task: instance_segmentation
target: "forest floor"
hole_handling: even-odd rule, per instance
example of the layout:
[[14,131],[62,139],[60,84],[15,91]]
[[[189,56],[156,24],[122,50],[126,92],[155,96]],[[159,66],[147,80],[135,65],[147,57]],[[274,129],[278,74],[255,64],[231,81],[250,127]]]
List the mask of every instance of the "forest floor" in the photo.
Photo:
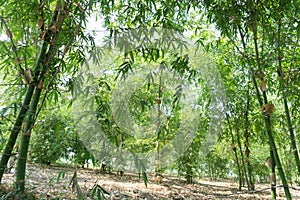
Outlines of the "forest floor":
[[[53,200],[72,199],[76,199],[76,190],[74,186],[71,182],[78,182],[79,187],[76,187],[86,196],[82,199],[98,199],[96,198],[91,198],[94,185],[100,185],[108,194],[105,194],[106,199],[138,199],[140,200],[145,199],[149,200],[156,199],[191,199],[189,200],[201,199],[205,200],[226,199],[271,199],[269,184],[256,184],[256,190],[248,193],[245,187],[240,192],[238,189],[238,184],[228,180],[218,181],[211,181],[208,179],[201,179],[197,180],[192,184],[186,184],[184,180],[174,176],[168,176],[164,177],[161,183],[156,183],[154,175],[148,175],[149,182],[147,188],[142,179],[138,178],[137,174],[126,173],[121,177],[115,174],[97,173],[99,170],[85,169],[77,169],[77,179],[72,179],[75,169],[71,168],[50,166],[46,167],[31,164],[27,166],[27,172],[26,187],[28,192],[37,199],[49,199]],[[4,175],[0,193],[0,199],[4,192],[10,190],[14,181],[14,173],[9,173]],[[300,187],[294,186],[290,191],[294,199],[300,199]],[[285,199],[283,188],[277,188],[278,199]],[[64,173],[64,177],[57,178]]]

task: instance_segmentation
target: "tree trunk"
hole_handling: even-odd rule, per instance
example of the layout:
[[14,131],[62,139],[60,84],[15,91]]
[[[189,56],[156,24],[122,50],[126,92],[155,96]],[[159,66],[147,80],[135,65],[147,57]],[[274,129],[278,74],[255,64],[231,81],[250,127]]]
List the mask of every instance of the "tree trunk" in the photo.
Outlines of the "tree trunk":
[[[285,174],[282,167],[275,142],[273,137],[271,123],[270,117],[272,113],[270,114],[263,115],[268,135],[270,148],[270,155],[271,163],[273,158],[274,158],[274,162],[276,163],[279,174],[280,177],[283,185],[285,186],[284,189],[286,197],[289,200],[291,199],[291,195],[288,187],[287,186],[288,184],[286,180]],[[256,59],[257,64],[259,68],[259,71],[262,71],[262,67],[261,67],[259,55],[258,51],[257,36],[257,32],[253,32],[254,36],[253,38],[255,47]],[[271,187],[272,197],[275,197],[276,200],[276,192],[275,195],[276,189],[276,181],[274,182],[272,181]],[[269,103],[267,97],[265,89],[263,92],[262,90],[264,102],[265,105]],[[275,179],[276,176],[275,173],[275,166],[271,164],[272,168],[272,173]],[[262,100],[258,101],[260,102],[261,107],[263,107]],[[262,76],[261,75],[260,80],[261,82],[264,81]],[[255,81],[255,79],[254,74],[252,72],[252,75]],[[254,86],[257,87],[257,86],[258,85]]]
[[33,127],[35,120],[36,115],[35,117],[37,107],[40,97],[42,89],[38,86],[35,91],[29,112],[26,126],[24,130],[24,132],[21,137],[21,141],[19,154],[19,158],[17,163],[16,184],[16,191],[19,192],[23,192],[25,189],[25,177],[26,163],[28,150],[32,127]]
[[[271,153],[270,157],[274,156],[282,183],[285,186],[284,189],[286,197],[289,200],[291,199],[291,195],[288,187],[286,186],[288,185],[286,179],[285,174],[282,168],[281,163],[274,140],[272,132],[270,116],[267,116],[263,114],[262,113],[266,128],[266,130],[268,135],[270,148]],[[263,101],[260,95],[260,94],[252,66],[251,62],[249,58],[246,53],[245,53],[248,64],[251,74],[252,80],[256,93],[257,99],[261,107],[263,107],[263,105],[268,103],[267,97],[266,95],[266,91],[263,91],[263,95],[264,103]],[[253,37],[255,48],[256,57],[256,61],[260,71],[262,71],[259,59],[258,49],[257,40],[257,32],[253,31]],[[239,26],[239,31],[241,38],[243,47],[245,52],[247,52],[246,49],[246,44],[244,40],[244,33],[243,35],[242,30]],[[261,76],[259,81],[263,81],[263,76]],[[273,194],[273,189],[272,192],[272,196],[276,196],[276,194]]]
[[[276,166],[275,161],[274,154],[272,150],[270,150],[270,162],[271,172],[269,178],[270,183],[271,187],[271,193],[272,199],[276,199],[276,173],[275,168]],[[270,140],[269,141],[270,143]]]
[[[245,163],[244,154],[241,146],[240,135],[238,128],[236,129],[237,137],[238,147],[239,147],[241,159],[242,165],[241,169],[243,173],[242,178],[246,178],[245,179],[248,187],[249,185],[249,181],[248,177]],[[244,183],[243,186],[245,185]]]
[[[24,132],[21,138],[21,142],[18,163],[17,162],[16,185],[16,192],[24,192],[25,188],[25,176],[27,155],[28,151],[31,133],[34,124],[37,117],[36,111],[39,101],[41,94],[46,73],[54,58],[56,54],[57,49],[56,44],[57,38],[58,40],[59,31],[52,32],[49,27],[45,34],[43,45],[37,62],[35,67],[39,67],[40,63],[43,65],[41,73],[39,77],[35,82],[36,86],[34,95],[31,102],[26,125]],[[53,14],[52,21],[50,27],[55,24],[57,30],[61,30],[62,23],[65,17],[64,13],[64,9],[60,0],[57,0],[56,6]],[[48,49],[48,47],[51,42],[52,44]]]
[[0,183],[1,185],[2,178],[9,159],[11,155],[13,149],[15,145],[18,135],[20,131],[30,103],[33,93],[34,89],[34,85],[31,84],[27,89],[25,97],[18,115],[14,125],[12,129],[10,134],[9,139],[2,154],[1,160],[0,163]]
[[[282,10],[280,13],[280,16],[278,24],[277,40],[278,66],[277,70],[279,78],[279,83],[282,96],[283,102],[286,118],[288,129],[290,137],[290,141],[292,149],[292,153],[294,154],[296,164],[298,172],[298,175],[300,175],[300,162],[298,150],[295,137],[294,130],[291,119],[289,109],[285,91],[286,89],[284,81],[284,76],[282,68],[282,63],[283,53],[281,47],[281,20],[283,16]],[[282,0],[281,2],[280,0],[280,4],[282,4]],[[282,5],[279,7],[281,8]]]
[[233,132],[231,127],[228,114],[226,112],[226,117],[228,124],[229,130],[231,137],[232,144],[230,145],[232,145],[232,149],[234,152],[235,157],[237,166],[238,173],[239,183],[239,190],[241,190],[242,186],[242,178],[241,167],[239,163],[238,155],[235,144]]
[[250,99],[249,90],[247,90],[247,105],[245,113],[245,131],[244,135],[245,139],[245,152],[247,167],[249,180],[248,185],[248,190],[254,190],[255,188],[253,180],[252,169],[250,157],[249,140],[249,117],[250,103]]
[[186,180],[188,184],[191,184],[192,182],[192,176],[193,178],[192,173],[192,168],[190,163],[187,163],[186,166]]
[[159,143],[161,139],[162,129],[161,116],[162,110],[161,112],[162,107],[161,109],[162,90],[161,88],[163,83],[162,82],[162,75],[163,69],[160,69],[159,83],[158,88],[158,96],[156,100],[157,106],[157,119],[156,124],[157,122],[156,133],[156,161],[155,172],[160,173],[161,173],[161,167],[160,162],[161,164],[160,157],[160,148]]
[[39,76],[40,72],[40,65],[42,61],[42,59],[46,53],[48,43],[44,42],[44,43],[41,49],[40,54],[34,67],[33,81],[28,86],[24,100],[15,123],[11,131],[10,136],[2,155],[0,163],[0,183],[1,183],[5,167],[7,166],[7,163],[9,159],[19,133],[22,127],[22,124],[29,108],[30,103],[32,99],[33,93],[37,82],[37,77]]

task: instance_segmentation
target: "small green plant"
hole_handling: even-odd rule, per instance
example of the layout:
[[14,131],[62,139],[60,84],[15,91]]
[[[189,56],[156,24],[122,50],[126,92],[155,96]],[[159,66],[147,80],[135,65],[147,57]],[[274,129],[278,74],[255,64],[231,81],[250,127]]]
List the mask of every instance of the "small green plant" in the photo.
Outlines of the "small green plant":
[[92,192],[92,198],[97,197],[97,200],[102,200],[106,199],[106,198],[104,194],[110,195],[109,194],[103,187],[102,188],[99,184],[95,184],[93,187]]
[[71,186],[73,191],[76,190],[77,200],[84,200],[85,198],[85,196],[80,187],[79,182],[78,184],[77,174],[77,170],[75,170],[71,180],[69,184],[69,185],[73,185]]

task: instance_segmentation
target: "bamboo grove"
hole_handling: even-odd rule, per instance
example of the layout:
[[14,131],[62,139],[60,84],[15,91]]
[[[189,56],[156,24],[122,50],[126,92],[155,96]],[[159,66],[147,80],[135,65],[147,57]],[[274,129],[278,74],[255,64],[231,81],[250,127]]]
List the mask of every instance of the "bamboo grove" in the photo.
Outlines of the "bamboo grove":
[[[155,1],[151,0],[106,1],[64,0],[51,0],[13,1],[0,1],[1,40],[0,49],[1,82],[0,89],[2,96],[0,100],[1,115],[0,132],[3,143],[0,147],[2,152],[0,163],[0,183],[1,183],[10,158],[17,151],[18,155],[16,167],[15,193],[24,193],[26,164],[34,161],[34,151],[39,151],[35,144],[43,145],[41,139],[45,120],[54,124],[64,121],[63,126],[71,125],[70,107],[59,105],[63,103],[71,105],[75,94],[74,81],[83,66],[90,65],[96,66],[105,65],[110,60],[113,64],[105,69],[113,72],[98,79],[95,98],[97,122],[112,143],[121,149],[141,153],[150,149],[156,152],[155,157],[157,162],[154,167],[156,175],[173,170],[185,177],[188,183],[193,183],[193,177],[209,176],[216,177],[236,177],[240,190],[245,184],[249,191],[255,190],[255,184],[266,177],[270,184],[272,198],[276,199],[278,186],[283,187],[287,199],[293,199],[289,189],[292,183],[297,183],[300,173],[300,162],[298,149],[299,139],[299,75],[300,2],[284,0],[272,1],[244,0]],[[209,80],[198,78],[196,70],[189,63],[198,59],[183,55],[168,53],[158,47],[135,49],[118,56],[121,60],[111,61],[111,58],[105,58],[105,50],[95,43],[97,30],[89,30],[89,20],[96,16],[107,33],[106,38],[113,41],[119,34],[126,34],[130,30],[160,28],[175,31],[196,41],[197,48],[193,49],[178,39],[175,49],[190,48],[195,52],[202,51],[213,60],[224,85],[226,98],[222,131],[217,144],[201,157],[202,145],[209,129],[212,97],[209,92]],[[129,107],[138,124],[145,125],[151,121],[147,114],[155,107],[156,130],[154,136],[148,140],[135,139],[118,127],[116,116],[112,115],[113,109],[108,104],[114,100],[112,92],[117,86],[117,82],[138,71],[138,63],[154,62],[160,65],[159,71],[150,72],[143,87],[134,93]],[[158,153],[174,136],[179,130],[179,126],[182,119],[180,102],[183,86],[179,85],[174,92],[164,86],[168,83],[162,79],[167,70],[178,73],[182,80],[202,89],[201,95],[198,99],[199,112],[194,137],[189,148],[176,162],[167,166],[162,166],[164,158]],[[167,106],[170,110],[170,116],[163,121],[161,114]],[[136,165],[140,172],[145,171],[143,162],[139,160]],[[48,111],[51,107],[65,107],[53,114]],[[86,160],[95,160],[92,154],[85,152]],[[83,152],[87,149],[76,139],[76,143]],[[170,40],[160,45],[172,46]],[[147,185],[147,175],[143,173],[144,180]],[[126,45],[117,48],[127,49]]]

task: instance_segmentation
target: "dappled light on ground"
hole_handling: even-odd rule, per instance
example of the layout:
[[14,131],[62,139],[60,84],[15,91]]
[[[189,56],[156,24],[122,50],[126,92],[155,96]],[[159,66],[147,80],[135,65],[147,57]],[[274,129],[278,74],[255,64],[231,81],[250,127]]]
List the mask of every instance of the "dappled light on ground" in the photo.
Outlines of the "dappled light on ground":
[[[149,175],[149,180],[148,187],[145,187],[143,180],[138,178],[138,174],[126,173],[123,177],[118,176],[114,173],[111,174],[99,173],[99,170],[91,169],[78,169],[77,178],[81,190],[85,195],[87,199],[91,199],[93,187],[96,184],[100,185],[108,194],[104,195],[108,199],[181,199],[237,199],[271,199],[268,184],[256,184],[256,191],[249,192],[244,188],[238,192],[238,184],[228,180],[220,181],[211,181],[207,179],[196,180],[194,184],[186,184],[184,180],[174,176],[165,176],[160,184],[156,183],[154,175]],[[50,166],[46,167],[35,165],[29,165],[27,168],[27,178],[26,180],[27,190],[35,195],[39,199],[76,199],[76,194],[75,190],[70,183],[74,173],[75,168],[57,167]],[[6,187],[10,187],[14,180],[13,173],[5,174],[2,184]],[[291,190],[293,199],[300,199],[300,189],[294,186]],[[282,188],[278,188],[278,199],[284,199],[284,192]],[[65,172],[65,176],[58,179],[59,174],[62,175],[62,172]]]

